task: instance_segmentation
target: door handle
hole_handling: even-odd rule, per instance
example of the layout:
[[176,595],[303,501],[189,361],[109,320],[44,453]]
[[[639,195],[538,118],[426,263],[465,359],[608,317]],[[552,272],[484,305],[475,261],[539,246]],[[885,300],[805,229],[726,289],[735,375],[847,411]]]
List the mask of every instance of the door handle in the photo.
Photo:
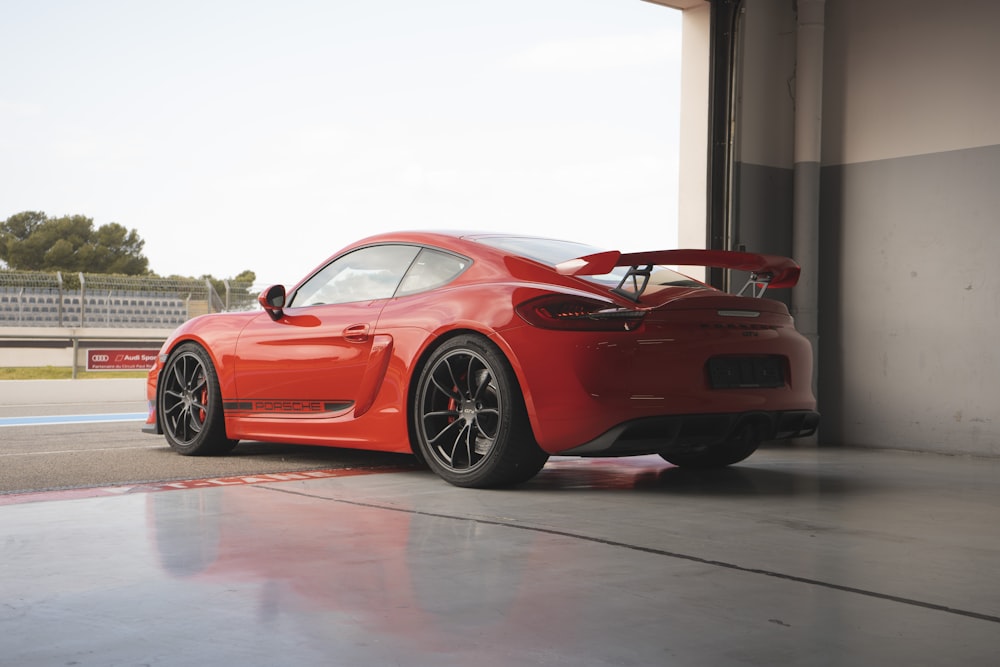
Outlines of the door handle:
[[368,324],[354,324],[345,328],[343,332],[344,337],[348,342],[361,343],[367,342],[369,338],[370,329]]

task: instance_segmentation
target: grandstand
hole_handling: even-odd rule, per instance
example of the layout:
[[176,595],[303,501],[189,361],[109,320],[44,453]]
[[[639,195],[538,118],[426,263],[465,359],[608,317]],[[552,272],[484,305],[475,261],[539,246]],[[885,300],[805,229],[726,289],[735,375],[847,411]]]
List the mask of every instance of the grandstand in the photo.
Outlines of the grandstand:
[[27,288],[13,289],[0,287],[0,326],[142,327],[173,328],[188,320],[190,311],[188,301],[163,293],[124,292],[81,296],[31,290]]
[[250,284],[223,281],[226,293],[221,297],[209,280],[82,274],[64,276],[60,273],[0,271],[0,327],[30,327],[173,328],[201,313],[251,309],[257,304]]

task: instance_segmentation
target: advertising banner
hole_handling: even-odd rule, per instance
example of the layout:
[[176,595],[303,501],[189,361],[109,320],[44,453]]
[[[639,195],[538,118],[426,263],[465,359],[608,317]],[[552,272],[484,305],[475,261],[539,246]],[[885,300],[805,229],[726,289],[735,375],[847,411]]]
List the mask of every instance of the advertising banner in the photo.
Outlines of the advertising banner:
[[155,363],[159,351],[155,349],[89,349],[87,353],[87,371],[136,370],[149,370]]

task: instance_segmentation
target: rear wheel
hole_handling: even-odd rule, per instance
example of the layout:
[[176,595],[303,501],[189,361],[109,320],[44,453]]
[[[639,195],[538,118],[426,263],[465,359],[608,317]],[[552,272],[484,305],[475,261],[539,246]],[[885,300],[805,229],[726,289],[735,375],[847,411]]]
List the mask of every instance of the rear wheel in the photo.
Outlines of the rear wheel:
[[665,460],[680,467],[703,469],[720,468],[740,462],[754,453],[761,443],[760,432],[756,425],[748,421],[742,425],[730,439],[697,449],[661,452],[660,456]]
[[517,381],[505,357],[487,340],[479,336],[467,335],[451,339],[435,350],[423,367],[418,379],[411,412],[414,433],[422,456],[433,471],[451,484],[464,487],[491,487],[516,484],[531,479],[544,465],[549,456],[535,442]]
[[184,455],[216,455],[230,452],[238,441],[226,438],[222,401],[218,379],[209,355],[202,347],[194,343],[184,343],[172,353],[160,375],[157,414],[167,441],[171,448]]

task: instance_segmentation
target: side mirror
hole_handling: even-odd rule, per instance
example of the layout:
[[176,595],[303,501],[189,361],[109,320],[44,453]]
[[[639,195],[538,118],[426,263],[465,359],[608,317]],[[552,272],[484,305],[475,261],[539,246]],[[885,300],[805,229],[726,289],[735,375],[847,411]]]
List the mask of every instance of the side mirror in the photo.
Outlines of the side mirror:
[[264,290],[258,297],[258,302],[271,318],[276,321],[282,317],[285,304],[286,294],[284,285],[272,285]]

